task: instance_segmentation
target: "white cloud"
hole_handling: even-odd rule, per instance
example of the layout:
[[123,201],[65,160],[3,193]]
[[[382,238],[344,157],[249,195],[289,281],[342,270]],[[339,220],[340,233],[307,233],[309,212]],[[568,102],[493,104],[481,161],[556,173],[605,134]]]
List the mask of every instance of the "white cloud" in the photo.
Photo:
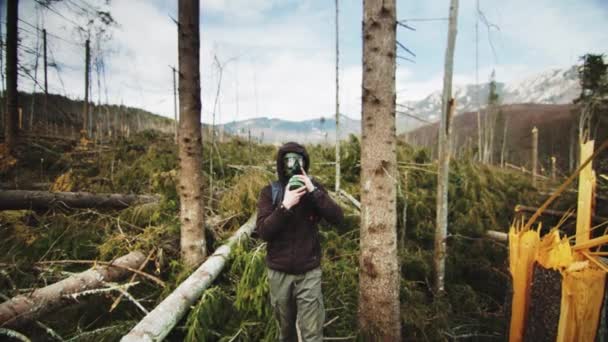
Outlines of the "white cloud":
[[281,0],[206,0],[201,2],[201,11],[208,11],[213,14],[217,14],[221,15],[230,16],[233,18],[238,18],[239,20],[246,19],[260,19],[266,11],[270,10],[281,3]]
[[[203,120],[210,123],[219,75],[212,61],[215,54],[224,62],[233,57],[239,57],[224,69],[218,121],[224,122],[258,116],[268,116],[294,120],[310,119],[334,114],[335,106],[335,74],[333,3],[325,0],[288,1],[272,0],[206,0],[201,2],[201,76]],[[487,80],[492,68],[496,69],[497,81],[508,82],[554,66],[567,66],[583,53],[608,46],[608,34],[602,28],[607,13],[592,2],[510,1],[486,0],[481,3],[489,20],[498,24],[502,30],[494,35],[499,63],[495,63],[489,52],[485,31],[482,27],[479,80],[483,83]],[[177,27],[170,17],[176,17],[175,4],[142,0],[113,0],[110,11],[120,25],[106,50],[114,51],[106,57],[109,102],[140,107],[169,117],[173,117],[172,76],[168,65],[177,65]],[[416,23],[417,32],[400,31],[399,38],[417,53],[416,64],[400,62],[396,77],[398,102],[419,99],[441,88],[446,34],[446,22]],[[360,116],[361,77],[360,2],[342,2],[340,92],[341,112],[356,118]],[[84,47],[71,45],[50,36],[49,44],[61,70],[61,79],[69,96],[83,98]],[[474,39],[472,2],[461,2],[460,19],[455,68],[454,85],[474,83]],[[446,2],[429,1],[425,2],[399,2],[399,17],[445,17],[449,8]],[[72,29],[73,25],[55,14],[46,11],[46,26],[50,32],[70,41],[82,42],[82,38]],[[21,4],[22,19],[35,23],[34,1]],[[63,93],[63,87],[55,71],[51,69],[49,80],[52,92]],[[27,91],[32,89],[31,81],[22,78],[20,88]],[[97,100],[96,77],[93,71],[93,99]],[[33,47],[33,36],[27,38],[24,33],[24,44]],[[63,1],[53,7],[65,10]],[[68,17],[80,23],[80,17]]]

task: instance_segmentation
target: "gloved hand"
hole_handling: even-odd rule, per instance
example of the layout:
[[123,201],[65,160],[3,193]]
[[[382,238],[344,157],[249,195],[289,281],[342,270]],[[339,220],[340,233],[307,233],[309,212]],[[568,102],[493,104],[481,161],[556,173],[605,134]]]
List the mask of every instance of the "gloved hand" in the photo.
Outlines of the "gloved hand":
[[289,210],[290,209],[297,204],[298,204],[301,198],[307,191],[306,187],[301,187],[290,191],[287,186],[284,191],[284,197],[282,203],[282,204],[285,208]]

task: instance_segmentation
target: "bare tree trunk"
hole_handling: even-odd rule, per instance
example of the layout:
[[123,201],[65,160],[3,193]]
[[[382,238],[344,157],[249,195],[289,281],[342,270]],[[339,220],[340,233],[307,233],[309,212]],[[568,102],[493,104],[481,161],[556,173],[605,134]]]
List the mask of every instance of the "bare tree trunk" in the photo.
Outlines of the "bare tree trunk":
[[177,103],[177,93],[176,76],[177,70],[173,67],[171,67],[172,71],[173,78],[173,82],[174,112],[174,128],[175,142],[177,145],[178,141],[178,132]]
[[533,186],[536,186],[537,179],[537,175],[538,153],[538,130],[535,126],[532,130],[532,153],[531,160],[532,180]]
[[19,133],[18,126],[18,85],[17,72],[18,56],[17,51],[18,29],[17,21],[18,19],[18,0],[6,1],[7,6],[6,23],[7,28],[6,45],[6,97],[5,130],[5,141],[9,154],[13,150],[18,138]]
[[451,118],[455,105],[452,95],[452,80],[455,43],[457,31],[458,0],[451,0],[450,6],[448,39],[445,57],[444,76],[442,102],[442,117],[440,122],[438,147],[439,151],[438,168],[437,207],[436,213],[437,217],[434,248],[435,284],[435,291],[439,294],[444,292],[445,267],[448,208],[448,181],[450,148]]
[[505,116],[503,131],[503,137],[501,151],[501,158],[500,164],[503,169],[506,161],[506,144],[507,140],[508,120],[508,116]]
[[42,209],[46,209],[54,207],[69,208],[100,208],[123,209],[135,204],[158,202],[159,198],[157,196],[145,195],[121,194],[97,194],[85,192],[55,192],[41,191],[19,190],[2,190],[0,193],[0,210]]
[[479,98],[479,51],[478,47],[479,43],[479,30],[478,26],[479,22],[479,0],[476,0],[475,27],[475,42],[476,40],[475,49],[476,85],[477,89],[476,90],[477,109],[476,114],[477,123],[478,143],[478,161],[482,163],[482,132],[480,112],[480,108],[481,106]]
[[30,113],[27,126],[29,131],[32,132],[33,130],[34,116],[36,100],[36,88],[38,84],[38,66],[40,54],[40,31],[38,27],[38,19],[36,22],[36,36],[35,57],[33,77],[33,87],[31,101]]
[[368,339],[391,341],[401,341],[399,289],[400,277],[397,249],[397,222],[396,193],[397,171],[396,167],[395,84],[396,54],[396,7],[395,0],[364,0],[363,25],[362,137],[361,148],[361,218],[359,288],[359,297],[358,320],[361,333]]
[[184,281],[152,311],[147,315],[126,335],[121,340],[122,342],[137,341],[162,341],[201,295],[204,290],[208,288],[221,271],[230,255],[233,246],[243,238],[248,237],[255,227],[255,214],[229,239],[227,243],[218,248],[203,264]]
[[570,131],[569,153],[569,166],[568,170],[571,174],[575,168],[576,160],[575,149],[578,145],[579,144],[575,141],[576,137],[576,125],[572,124]]
[[492,112],[491,123],[491,130],[489,146],[489,163],[492,164],[494,163],[494,148],[496,139],[496,131],[498,120],[498,113],[496,104],[493,104],[491,114]]
[[204,218],[202,168],[202,142],[200,126],[201,118],[200,83],[200,62],[199,51],[200,47],[199,32],[199,0],[179,0],[178,50],[179,54],[179,98],[180,108],[179,155],[180,171],[179,182],[181,237],[181,256],[184,263],[190,267],[197,266],[206,257],[207,249],[204,233]]
[[402,212],[402,222],[403,228],[399,248],[405,248],[406,237],[407,227],[407,218],[408,196],[408,172],[409,171],[405,170],[403,175],[404,181],[403,190],[403,194],[404,202]]
[[90,128],[89,107],[89,86],[90,64],[90,42],[87,38],[85,48],[85,93],[83,107],[83,127],[82,129],[87,138],[91,136]]
[[339,195],[340,183],[340,177],[341,179],[340,170],[340,140],[339,117],[339,0],[335,0],[335,16],[336,50],[336,93],[336,119],[336,131],[335,162],[335,192]]
[[112,263],[118,267],[106,266],[102,266],[94,267],[86,271],[70,276],[70,277],[45,287],[37,289],[29,294],[16,296],[0,305],[0,326],[8,325],[13,326],[21,324],[36,318],[44,314],[52,311],[69,302],[69,295],[80,293],[84,291],[99,288],[105,285],[106,282],[112,282],[118,280],[130,272],[125,268],[137,269],[145,261],[145,257],[139,250],[128,254],[117,259]]
[[44,80],[44,117],[48,118],[49,117],[48,112],[48,73],[47,50],[47,33],[46,29],[43,29],[43,46]]

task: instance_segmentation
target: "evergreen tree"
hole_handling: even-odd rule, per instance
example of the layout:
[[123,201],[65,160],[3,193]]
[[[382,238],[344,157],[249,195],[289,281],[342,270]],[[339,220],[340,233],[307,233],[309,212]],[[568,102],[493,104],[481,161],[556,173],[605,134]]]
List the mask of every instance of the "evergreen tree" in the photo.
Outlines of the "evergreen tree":
[[574,103],[579,105],[580,110],[579,119],[579,142],[595,139],[597,134],[597,130],[603,123],[607,121],[606,114],[608,107],[608,65],[604,60],[604,54],[587,54],[581,57],[582,64],[578,68],[581,93]]

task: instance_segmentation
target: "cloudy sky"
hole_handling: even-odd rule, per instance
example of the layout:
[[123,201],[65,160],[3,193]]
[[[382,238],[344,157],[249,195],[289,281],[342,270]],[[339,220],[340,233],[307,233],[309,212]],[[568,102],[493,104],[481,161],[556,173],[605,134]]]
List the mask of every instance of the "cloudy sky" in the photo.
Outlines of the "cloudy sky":
[[[210,122],[220,74],[215,59],[223,66],[223,75],[216,121],[225,122],[263,116],[295,120],[303,120],[332,115],[335,109],[335,6],[333,0],[201,0],[201,57],[203,121]],[[44,7],[31,0],[20,0],[21,71],[19,88],[24,91],[32,92],[37,43],[36,27],[45,27],[49,33],[49,87],[51,92],[78,98],[84,97],[84,35],[78,27],[87,27],[87,15],[98,9],[110,11],[118,25],[109,30],[110,40],[92,41],[93,60],[103,61],[106,71],[92,67],[92,100],[139,107],[169,117],[173,117],[172,74],[169,65],[177,65],[177,28],[173,20],[177,15],[176,1],[146,0],[112,0],[108,6],[105,0],[63,0]],[[588,52],[604,53],[608,51],[608,0],[479,0],[483,18],[479,25],[479,80],[486,81],[491,71],[495,68],[498,81],[506,82],[522,78],[547,69],[575,64],[579,56]],[[398,29],[398,40],[416,54],[415,63],[400,60],[397,69],[398,101],[421,99],[441,86],[447,31],[448,0],[398,1],[397,16],[417,30]],[[342,112],[353,118],[360,117],[361,41],[362,1],[340,0],[340,99]],[[455,84],[475,83],[475,0],[460,0],[455,63]],[[6,0],[0,0],[4,27]],[[42,72],[39,59],[38,80]],[[399,51],[399,55],[407,56],[407,52]]]

